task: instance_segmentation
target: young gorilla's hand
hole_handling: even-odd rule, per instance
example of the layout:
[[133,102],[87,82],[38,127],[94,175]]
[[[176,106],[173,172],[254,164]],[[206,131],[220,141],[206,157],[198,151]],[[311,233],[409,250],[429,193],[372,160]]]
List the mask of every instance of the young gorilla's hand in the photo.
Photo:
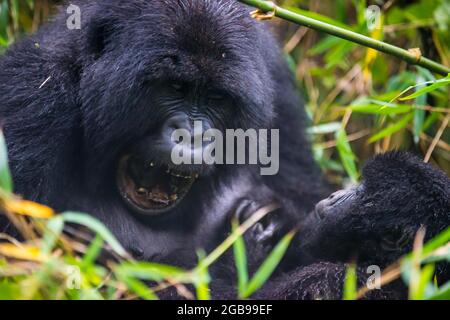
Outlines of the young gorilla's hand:
[[300,246],[316,257],[328,260],[347,261],[356,256],[359,262],[377,264],[381,266],[391,263],[412,249],[413,240],[420,227],[426,228],[426,239],[430,239],[450,225],[450,179],[442,172],[426,164],[410,154],[399,152],[393,152],[376,157],[366,165],[363,171],[363,182],[354,188],[337,192],[317,204],[314,212],[307,218],[299,232]]

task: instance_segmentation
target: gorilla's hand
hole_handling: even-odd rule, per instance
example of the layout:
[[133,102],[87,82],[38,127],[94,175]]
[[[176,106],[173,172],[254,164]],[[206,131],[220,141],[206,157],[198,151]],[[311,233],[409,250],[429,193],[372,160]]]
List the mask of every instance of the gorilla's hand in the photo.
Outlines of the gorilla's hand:
[[[261,256],[266,256],[276,243],[285,227],[282,217],[282,213],[280,209],[278,209],[269,213],[262,219],[253,225],[244,235],[244,237],[247,247],[252,248],[251,252],[255,252]],[[234,215],[241,225],[243,223],[259,210],[265,206],[259,201],[247,198],[243,198],[238,204],[235,210]],[[270,206],[270,203],[266,204]]]

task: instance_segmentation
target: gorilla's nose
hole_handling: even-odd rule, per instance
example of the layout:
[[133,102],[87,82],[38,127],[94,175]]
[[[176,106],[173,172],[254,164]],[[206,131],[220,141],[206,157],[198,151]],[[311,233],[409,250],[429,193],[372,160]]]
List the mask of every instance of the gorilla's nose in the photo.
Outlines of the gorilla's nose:
[[203,140],[204,132],[211,128],[209,121],[198,119],[199,120],[194,120],[184,113],[176,113],[166,120],[161,129],[161,139],[166,148],[172,149],[176,146],[186,154],[190,154],[194,158],[202,156],[204,148],[211,142]]
[[174,131],[177,130],[185,130],[191,134],[192,136],[193,131],[193,127],[189,118],[186,114],[182,113],[178,113],[178,114],[173,115],[165,121],[161,130],[161,135],[166,138],[163,140],[170,139],[167,141],[170,141]]

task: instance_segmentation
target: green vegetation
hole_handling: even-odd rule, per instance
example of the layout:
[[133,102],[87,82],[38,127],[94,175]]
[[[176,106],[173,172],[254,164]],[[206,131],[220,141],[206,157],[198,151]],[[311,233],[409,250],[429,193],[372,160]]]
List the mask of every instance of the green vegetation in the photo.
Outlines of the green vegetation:
[[[331,181],[337,185],[359,180],[361,164],[374,153],[395,149],[415,149],[421,151],[425,161],[430,161],[450,173],[449,99],[450,77],[437,75],[425,68],[409,65],[396,58],[336,37],[274,18],[272,20],[284,41],[284,53],[307,101],[306,107],[312,124],[309,132],[313,141],[315,157]],[[5,144],[2,135],[0,141],[0,205],[20,231],[26,241],[20,242],[0,233],[0,299],[156,299],[158,291],[174,285],[179,293],[189,298],[210,299],[208,268],[226,251],[233,247],[238,277],[236,281],[239,298],[248,298],[266,281],[282,257],[292,238],[292,233],[284,237],[254,275],[248,275],[245,245],[241,236],[249,227],[269,212],[273,208],[263,208],[241,226],[233,225],[233,232],[219,247],[209,254],[199,252],[198,266],[191,270],[183,270],[176,267],[132,260],[110,232],[98,221],[86,214],[70,212],[55,215],[52,209],[17,198],[11,193],[12,183],[8,168]],[[368,3],[364,0],[311,1],[306,0],[285,0],[277,3],[306,17],[344,28],[365,36],[406,49],[420,47],[423,55],[446,66],[450,66],[450,0],[387,1],[383,8],[379,28],[369,31],[365,14]],[[414,252],[385,272],[380,280],[383,284],[401,277],[410,286],[410,299],[450,299],[450,282],[438,288],[433,279],[434,264],[439,261],[450,261],[450,228],[428,243],[423,245],[421,233],[417,235]],[[26,33],[35,31],[50,14],[52,9],[49,0],[0,0],[0,52]],[[357,288],[354,268],[350,266],[344,288],[344,299],[355,299],[362,296],[366,290]],[[68,223],[83,226],[81,230],[68,233],[61,232]],[[186,290],[185,285],[192,285],[197,289],[195,297]],[[108,254],[107,263],[100,255],[103,248]]]

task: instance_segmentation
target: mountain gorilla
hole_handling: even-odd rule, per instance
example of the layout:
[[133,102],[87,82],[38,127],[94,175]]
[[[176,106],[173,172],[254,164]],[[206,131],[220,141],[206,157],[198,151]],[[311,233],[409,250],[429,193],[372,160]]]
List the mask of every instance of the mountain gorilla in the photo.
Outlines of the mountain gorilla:
[[[13,45],[0,60],[0,113],[9,150],[9,156],[16,192],[26,198],[47,204],[59,211],[71,209],[89,212],[103,221],[138,259],[193,265],[197,248],[213,249],[222,238],[224,224],[229,228],[232,210],[243,196],[262,206],[274,202],[283,203],[284,213],[275,230],[280,230],[309,211],[325,193],[320,173],[312,158],[310,148],[304,133],[304,113],[290,72],[267,28],[249,17],[250,8],[230,0],[128,0],[74,1],[81,9],[81,30],[67,28],[68,15],[65,9],[50,23],[41,28],[37,33]],[[174,166],[171,161],[171,132],[175,129],[192,130],[193,121],[202,121],[204,128],[227,129],[280,129],[280,160],[278,175],[261,177],[258,165]]]
[[[250,8],[232,0],[100,0],[73,2],[81,8],[81,29],[70,30],[65,23],[68,17],[65,10],[36,34],[16,43],[0,60],[0,114],[8,146],[10,163],[17,193],[29,199],[50,205],[59,211],[76,210],[88,212],[103,221],[136,258],[190,267],[196,264],[196,249],[201,248],[209,251],[217,246],[229,231],[231,217],[236,216],[243,220],[259,208],[272,203],[280,203],[282,207],[254,226],[246,238],[251,272],[286,231],[300,224],[298,240],[282,264],[277,276],[255,298],[340,298],[342,275],[345,271],[342,254],[360,252],[353,247],[357,235],[381,235],[384,227],[380,212],[374,215],[374,224],[346,212],[348,201],[329,215],[329,207],[338,208],[338,204],[320,203],[317,215],[307,215],[329,192],[313,160],[309,144],[305,136],[305,116],[291,75],[274,40],[265,25],[250,18]],[[200,121],[205,129],[280,129],[279,173],[272,176],[261,176],[259,165],[173,165],[170,155],[175,144],[170,135],[177,128],[191,132],[193,121]],[[235,296],[232,260],[227,256],[211,271],[213,278],[213,295],[217,298],[231,298]],[[396,206],[388,206],[392,211],[386,224],[404,221],[414,227],[421,221],[423,212],[419,210],[410,220],[403,214],[399,220],[394,216]],[[370,209],[370,202],[354,201],[355,206]],[[343,245],[336,256],[327,244]],[[362,200],[370,199],[369,186],[365,184]],[[383,291],[380,297],[393,297]],[[363,248],[370,248],[370,237]],[[322,288],[327,292],[317,292],[314,288]],[[445,218],[439,226],[449,223]]]

